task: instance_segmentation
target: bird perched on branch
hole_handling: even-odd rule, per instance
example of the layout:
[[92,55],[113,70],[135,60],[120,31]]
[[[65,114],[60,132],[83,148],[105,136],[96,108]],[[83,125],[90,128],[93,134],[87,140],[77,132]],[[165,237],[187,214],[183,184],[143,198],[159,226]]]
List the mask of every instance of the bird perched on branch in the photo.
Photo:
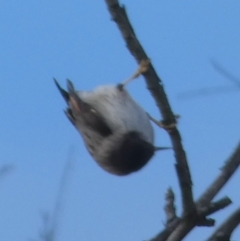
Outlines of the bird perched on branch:
[[117,85],[110,85],[100,86],[92,91],[76,91],[71,81],[67,80],[67,91],[61,88],[57,81],[54,79],[57,87],[67,103],[68,107],[64,112],[81,135],[88,150],[95,161],[105,170],[110,173],[117,175],[126,175],[139,170],[150,160],[156,150],[169,149],[165,147],[155,147],[153,143],[154,139],[153,129],[150,122],[148,114],[134,101],[125,89],[126,84],[143,73],[147,71],[149,60],[141,61],[140,67],[133,76],[122,83]]

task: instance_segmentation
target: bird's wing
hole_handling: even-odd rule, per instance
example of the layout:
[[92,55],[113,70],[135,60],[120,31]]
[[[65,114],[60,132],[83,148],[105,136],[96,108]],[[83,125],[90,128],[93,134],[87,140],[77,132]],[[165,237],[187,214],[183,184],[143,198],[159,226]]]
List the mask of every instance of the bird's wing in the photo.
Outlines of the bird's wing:
[[80,98],[77,94],[71,81],[67,79],[67,84],[68,92],[62,89],[56,80],[54,78],[55,84],[56,82],[57,87],[65,100],[67,101],[68,107],[66,111],[65,112],[68,118],[73,124],[77,129],[86,128],[91,128],[102,136],[104,137],[108,136],[113,133],[112,132],[110,128],[106,123],[101,115],[94,109],[88,104],[80,99]]

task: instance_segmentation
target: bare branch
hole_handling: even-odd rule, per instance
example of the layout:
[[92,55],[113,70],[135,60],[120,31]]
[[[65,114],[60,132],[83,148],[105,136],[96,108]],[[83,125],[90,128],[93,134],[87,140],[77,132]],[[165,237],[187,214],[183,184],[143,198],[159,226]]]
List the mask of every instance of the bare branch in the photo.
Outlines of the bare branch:
[[166,199],[166,204],[164,209],[165,209],[167,220],[166,224],[168,224],[172,222],[173,220],[177,218],[176,214],[175,201],[175,197],[172,189],[170,187],[167,191],[165,201]]
[[[210,205],[197,209],[197,212],[183,218],[179,218],[177,217],[167,224],[164,230],[162,231],[156,236],[149,241],[164,241],[168,240],[175,241],[182,240],[182,238],[186,235],[196,226],[208,226],[206,227],[214,226],[215,222],[213,219],[208,219],[205,217],[216,212],[226,207],[232,203],[230,199],[227,197],[225,197],[215,202],[211,203],[210,204]],[[174,231],[174,235],[170,237],[170,236]]]
[[226,93],[232,91],[239,91],[240,87],[240,79],[232,74],[218,63],[217,61],[213,60],[210,61],[212,65],[217,72],[222,75],[233,83],[234,83],[235,86],[216,86],[204,88],[199,89],[195,90],[188,91],[178,94],[178,98],[184,99],[197,98],[195,97],[209,96],[213,94],[217,94]]
[[[198,209],[201,210],[201,208],[208,207],[209,207],[212,213],[213,209],[210,208],[210,203],[211,201],[217,194],[230,178],[236,170],[238,167],[240,163],[240,144],[238,144],[238,145],[234,152],[224,166],[221,173],[205,192],[200,198],[196,205],[197,205]],[[206,209],[204,212],[200,212],[196,215],[197,214],[192,213],[192,215],[188,217],[185,217],[170,235],[167,241],[179,241],[183,239],[194,227],[198,225],[202,225],[206,226],[207,224],[214,225],[213,220],[204,218],[209,213]]]
[[[176,168],[180,186],[182,195],[183,212],[186,214],[190,212],[194,209],[194,205],[192,189],[192,182],[187,160],[186,154],[183,147],[181,137],[178,128],[174,127],[167,131],[169,133],[175,154],[176,164]],[[129,51],[134,57],[139,64],[142,59],[149,59],[142,46],[137,38],[129,20],[126,12],[124,7],[119,5],[119,2],[116,0],[105,0],[106,3],[113,20],[115,21],[120,31]],[[163,118],[163,124],[168,125],[175,124],[176,120],[175,116],[171,108],[163,87],[162,81],[161,80],[150,62],[149,68],[147,72],[143,74],[148,88],[151,93],[160,112]]]
[[180,93],[177,96],[177,98],[184,100],[192,99],[193,98],[197,98],[205,96],[211,96],[214,94],[227,94],[227,93],[235,91],[236,92],[238,91],[239,93],[239,89],[238,89],[234,86],[215,86],[211,87],[202,88],[195,90],[191,90]]
[[67,186],[69,183],[73,165],[73,148],[71,148],[70,147],[68,156],[62,173],[60,177],[60,181],[58,190],[55,204],[52,213],[50,212],[41,212],[42,222],[42,226],[39,231],[39,240],[44,241],[53,241],[57,240],[57,236],[59,229],[59,224],[65,199],[66,192],[67,190]]
[[[176,217],[173,201],[171,194],[168,198],[168,203],[165,208],[168,221],[164,230],[150,241],[161,241],[165,240],[172,241],[181,241],[192,229],[198,225],[210,226],[214,225],[214,219],[207,219],[206,216],[225,207],[230,204],[230,200],[228,199],[221,200],[212,204],[210,202],[229,179],[239,165],[239,161],[240,147],[233,155],[223,169],[222,173],[206,192],[200,199],[196,206],[193,200],[191,176],[187,161],[186,153],[183,148],[181,137],[178,130],[175,125],[174,127],[167,129],[172,143],[176,161],[175,165],[180,186],[182,199],[183,211],[182,219]],[[119,5],[118,0],[105,0],[112,18],[116,23],[129,50],[139,64],[143,59],[149,59],[143,48],[138,40],[129,20],[126,11],[124,7]],[[148,70],[143,74],[148,88],[151,93],[160,112],[163,118],[162,124],[169,125],[176,124],[176,120],[163,87],[162,81],[158,76],[151,63]],[[238,163],[236,165],[236,159],[238,159]]]
[[172,221],[172,222],[167,224],[166,227],[166,228],[153,238],[148,241],[166,241],[167,239],[174,230],[179,224],[181,221],[181,219],[179,218],[177,218]]
[[167,219],[164,230],[156,236],[150,240],[148,241],[165,241],[174,229],[179,223],[180,222],[180,218],[178,218],[176,214],[175,203],[175,199],[174,194],[171,188],[169,188],[166,193],[165,199],[166,201],[165,207],[164,207]]
[[198,206],[200,207],[204,207],[208,205],[232,176],[239,166],[240,164],[240,142],[237,147],[231,156],[227,161],[222,169],[220,174],[213,182],[209,187],[202,195],[199,199],[197,203]]
[[191,212],[193,213],[189,215],[180,220],[178,224],[176,224],[172,231],[165,240],[158,240],[161,241],[182,241],[185,236],[189,233],[191,232],[191,230],[197,226],[205,226],[209,227],[214,226],[215,222],[215,220],[205,218],[204,214],[200,214],[196,212]]
[[68,157],[61,176],[60,179],[59,187],[53,212],[52,217],[51,224],[49,230],[49,234],[51,238],[51,239],[48,240],[51,241],[57,240],[56,237],[58,230],[59,226],[60,216],[61,216],[64,203],[65,200],[64,200],[67,189],[67,185],[69,182],[70,177],[72,172],[73,160],[73,148],[70,148],[69,151]]
[[229,241],[231,236],[233,232],[237,227],[240,223],[240,208],[238,208],[238,209],[234,211],[232,215],[214,232],[212,236],[207,239],[206,241]]
[[197,221],[196,219],[192,219],[188,218],[183,221],[182,220],[179,224],[169,236],[167,240],[168,241],[179,241],[183,240],[184,237],[197,225]]
[[212,203],[207,207],[205,207],[197,210],[201,213],[203,213],[207,216],[212,214],[222,209],[223,209],[228,206],[232,203],[231,199],[227,198],[229,197],[225,197],[217,201]]
[[[122,35],[122,36],[126,43],[127,47],[130,52],[134,57],[139,64],[141,60],[149,59],[142,46],[137,38],[129,20],[124,6],[120,6],[118,0],[105,0],[112,18],[116,23]],[[157,75],[151,63],[149,65],[149,70],[143,75],[145,76],[148,88],[153,96],[160,111],[161,111],[163,118],[166,123],[164,124],[169,124],[176,123],[175,117],[170,107],[167,97],[163,88],[161,79]]]
[[[212,219],[207,219],[204,217],[226,207],[232,202],[229,198],[225,197],[216,202],[211,204],[208,208],[205,208],[201,209],[199,213],[197,213],[191,217],[186,217],[183,219],[176,217],[172,222],[168,223],[167,224],[164,230],[162,231],[156,236],[150,240],[148,241],[170,241],[168,240],[175,241],[179,241],[183,239],[195,226],[207,226],[209,227],[214,225],[215,221]],[[174,231],[174,235],[170,236]]]
[[236,87],[238,87],[239,90],[240,88],[240,82],[239,78],[238,78],[232,74],[220,65],[217,61],[213,60],[211,60],[211,62],[215,70],[219,72],[220,74],[224,76],[228,79],[233,83],[234,83]]

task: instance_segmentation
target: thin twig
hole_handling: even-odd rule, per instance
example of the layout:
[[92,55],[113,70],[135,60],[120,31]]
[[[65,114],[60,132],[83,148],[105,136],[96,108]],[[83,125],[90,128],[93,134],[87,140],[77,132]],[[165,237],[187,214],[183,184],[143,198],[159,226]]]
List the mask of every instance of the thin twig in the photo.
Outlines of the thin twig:
[[[167,132],[169,133],[175,154],[176,162],[176,168],[180,186],[182,195],[182,200],[183,210],[184,216],[190,212],[194,209],[194,205],[192,189],[192,182],[189,168],[188,166],[186,154],[183,147],[181,137],[179,132],[177,128],[173,127]],[[134,57],[138,63],[145,59],[149,59],[142,46],[137,38],[129,20],[126,11],[124,7],[119,5],[119,2],[116,0],[105,0],[112,18],[116,23],[126,43],[127,47],[130,52]],[[150,62],[148,71],[145,73],[143,75],[146,81],[147,87],[151,93],[156,103],[163,118],[163,124],[167,125],[176,124],[176,119],[174,114],[171,108],[167,97],[165,93],[161,79],[158,76],[151,63]]]
[[[201,208],[206,207],[212,208],[210,211],[207,209],[203,212],[199,213],[193,201],[192,186],[190,171],[188,166],[186,154],[183,148],[180,134],[176,126],[168,130],[171,139],[176,160],[176,169],[181,191],[183,210],[183,214],[181,219],[178,218],[174,219],[174,222],[170,222],[162,232],[151,240],[154,241],[161,241],[165,240],[172,241],[178,241],[183,239],[192,229],[198,225],[213,226],[215,220],[206,218],[207,211],[209,212],[219,211],[220,207],[219,207],[214,210],[211,206],[210,203],[213,198],[235,171],[237,167],[231,167],[234,165],[226,165],[228,168],[222,172],[224,177],[224,181],[220,178],[221,181],[216,183],[210,187],[210,194],[208,190],[201,200],[202,202],[196,204],[202,203],[205,205],[197,205]],[[129,20],[124,7],[119,5],[118,0],[105,0],[112,18],[116,23],[126,43],[128,49],[138,63],[145,59],[149,59],[142,46],[137,38]],[[151,63],[147,72],[143,74],[145,78],[147,86],[155,101],[163,118],[162,124],[169,125],[176,124],[176,119],[168,101],[167,97],[165,93],[161,79],[158,76]],[[230,170],[230,173],[226,172]],[[235,159],[235,155],[233,159]]]
[[166,219],[165,229],[160,233],[149,241],[165,241],[168,237],[170,234],[179,223],[180,222],[180,218],[178,218],[176,214],[175,201],[175,196],[172,189],[170,188],[169,188],[166,193],[165,200],[166,203],[164,208],[166,215],[167,221]]
[[65,197],[67,189],[67,185],[69,184],[69,180],[71,176],[73,163],[73,148],[71,148],[70,147],[68,156],[60,178],[60,181],[56,199],[56,201],[51,215],[51,212],[42,212],[41,214],[43,223],[41,228],[39,232],[39,240],[44,241],[53,241],[57,240],[57,236],[59,229],[59,224],[62,213],[62,210],[64,205]]
[[217,201],[212,203],[207,207],[201,208],[203,209],[199,209],[197,210],[201,213],[204,213],[204,215],[208,216],[220,210],[225,208],[231,204],[232,204],[232,202],[230,198],[226,197],[224,197]]
[[210,62],[216,71],[227,79],[231,81],[236,86],[217,86],[202,88],[200,89],[187,91],[182,93],[178,94],[178,98],[181,99],[187,99],[205,96],[209,96],[215,94],[227,93],[231,91],[238,91],[239,93],[240,85],[240,78],[235,76],[227,70],[216,61],[212,59]]
[[177,97],[178,98],[182,100],[187,100],[191,99],[196,98],[207,96],[211,96],[214,94],[226,94],[230,92],[239,92],[239,88],[238,90],[235,86],[211,86],[213,87],[208,87],[202,88],[195,90],[191,90],[183,92],[178,94]]
[[167,220],[166,225],[170,223],[175,219],[177,218],[175,204],[175,196],[173,190],[170,188],[169,188],[166,193],[166,195],[165,199],[166,203],[164,209],[166,214]]
[[202,194],[197,203],[198,206],[200,207],[204,207],[208,205],[232,176],[239,166],[240,164],[240,143],[239,143],[236,148],[232,155],[230,157],[225,164],[223,168],[221,168],[221,172],[220,174],[213,182],[206,191]]
[[62,174],[60,178],[59,188],[58,191],[52,217],[52,224],[51,228],[53,237],[52,241],[56,240],[56,237],[59,226],[60,218],[62,211],[65,199],[66,192],[67,190],[67,186],[69,183],[70,178],[72,173],[73,163],[73,148],[70,148],[66,163],[65,164]]
[[207,239],[206,241],[229,241],[233,232],[237,227],[240,223],[240,208],[238,208],[238,209],[234,211],[230,217],[214,232],[212,236]]
[[213,64],[214,69],[222,75],[224,76],[233,83],[234,83],[236,87],[238,87],[239,90],[240,88],[240,79],[232,74],[218,63],[216,60],[211,60],[212,66]]
[[175,218],[177,219],[174,219],[171,223],[167,224],[164,230],[162,231],[157,235],[153,238],[147,241],[166,241],[167,239],[176,227],[180,224],[181,220],[180,218]]
[[[234,152],[224,166],[221,173],[200,198],[197,203],[196,205],[201,211],[201,208],[206,207],[210,207],[210,203],[212,200],[226,183],[234,173],[237,169],[240,163],[240,142]],[[206,209],[203,213],[199,212],[198,215],[188,217],[184,218],[176,228],[170,235],[167,241],[179,241],[183,239],[196,225],[199,225],[199,220],[201,221],[200,217],[201,218],[202,216],[204,221],[204,218],[208,212]],[[210,223],[215,220],[213,220],[209,219]]]
[[204,206],[200,206],[197,210],[198,212],[195,216],[182,218],[176,218],[173,222],[166,225],[165,229],[158,234],[157,236],[150,240],[151,241],[167,241],[165,240],[172,241],[181,240],[196,226],[213,226],[214,224],[214,220],[210,219],[206,219],[205,217],[218,211],[226,207],[231,204],[231,200],[227,197],[225,197],[217,201]]
[[[172,222],[168,223],[165,227],[165,229],[160,232],[160,233],[150,240],[148,241],[157,241],[182,240],[185,236],[187,234],[196,226],[213,226],[214,224],[214,220],[212,219],[206,219],[205,217],[218,211],[226,207],[231,204],[231,200],[227,197],[225,197],[209,205],[208,207],[200,209],[198,213],[194,216],[192,218],[186,217],[184,219],[176,217]],[[175,235],[170,237],[170,235],[175,231]],[[181,234],[181,236],[178,235]],[[192,226],[191,224],[192,221]]]

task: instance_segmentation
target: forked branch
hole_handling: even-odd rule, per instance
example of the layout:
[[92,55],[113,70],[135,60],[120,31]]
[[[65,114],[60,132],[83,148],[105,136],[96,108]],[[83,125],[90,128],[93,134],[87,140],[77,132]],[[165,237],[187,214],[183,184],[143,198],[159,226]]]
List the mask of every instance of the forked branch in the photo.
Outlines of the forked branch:
[[[172,143],[176,161],[176,167],[177,173],[182,195],[182,199],[183,209],[184,214],[188,214],[194,208],[194,204],[192,190],[192,184],[191,177],[187,160],[186,154],[183,147],[181,137],[179,132],[176,126],[167,131],[168,132]],[[116,0],[105,0],[107,6],[112,18],[116,23],[120,31],[129,51],[134,57],[138,63],[145,59],[149,59],[146,53],[138,40],[129,20],[126,11],[124,7],[119,5],[119,2]],[[145,73],[143,75],[146,81],[147,87],[151,93],[160,112],[163,118],[163,123],[166,125],[176,124],[176,119],[174,114],[172,110],[165,92],[161,81],[151,63],[150,63],[148,71]]]
[[240,223],[240,208],[238,208],[238,209],[234,211],[230,217],[221,225],[217,229],[213,234],[213,235],[206,240],[207,241],[229,241],[233,232]]
[[[167,222],[164,230],[150,241],[181,241],[195,226],[214,226],[214,220],[206,217],[211,214],[231,204],[231,200],[227,197],[223,198],[216,202],[212,202],[213,199],[237,169],[240,163],[240,143],[233,154],[226,163],[222,170],[221,174],[217,178],[200,198],[197,203],[194,202],[191,177],[186,155],[182,143],[181,136],[176,126],[176,117],[172,110],[163,86],[162,80],[160,79],[151,63],[150,63],[147,71],[143,73],[147,86],[155,101],[163,120],[162,123],[167,126],[171,126],[171,128],[166,128],[169,134],[172,144],[176,161],[175,165],[181,192],[183,213],[180,219],[175,213],[174,202],[174,196],[171,196],[171,191],[168,192],[166,210],[167,218]],[[138,40],[131,24],[129,20],[124,6],[121,7],[118,0],[105,0],[110,14],[112,18],[116,23],[125,42],[128,49],[138,63],[149,58]]]

